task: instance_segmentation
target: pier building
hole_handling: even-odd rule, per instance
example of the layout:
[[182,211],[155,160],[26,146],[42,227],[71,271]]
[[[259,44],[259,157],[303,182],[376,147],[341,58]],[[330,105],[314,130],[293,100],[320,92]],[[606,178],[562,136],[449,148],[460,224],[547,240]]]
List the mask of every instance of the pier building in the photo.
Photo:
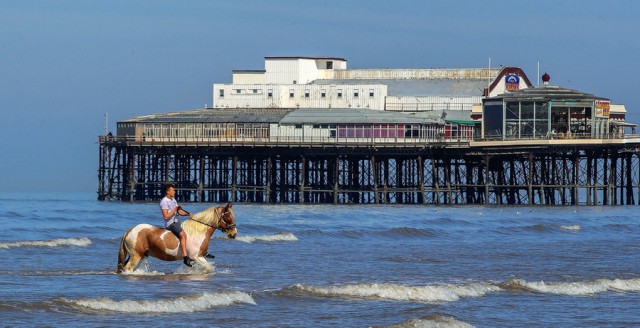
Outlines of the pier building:
[[626,109],[604,97],[551,85],[546,74],[543,86],[533,86],[522,70],[516,67],[464,69],[348,69],[346,59],[330,57],[265,57],[265,70],[234,70],[232,83],[213,85],[213,105],[200,109],[149,115],[118,121],[116,135],[99,136],[100,160],[98,171],[98,200],[153,200],[162,196],[163,184],[175,183],[180,201],[218,202],[375,204],[588,204],[636,204],[640,196],[638,154],[640,139],[635,133],[635,125],[625,121]]

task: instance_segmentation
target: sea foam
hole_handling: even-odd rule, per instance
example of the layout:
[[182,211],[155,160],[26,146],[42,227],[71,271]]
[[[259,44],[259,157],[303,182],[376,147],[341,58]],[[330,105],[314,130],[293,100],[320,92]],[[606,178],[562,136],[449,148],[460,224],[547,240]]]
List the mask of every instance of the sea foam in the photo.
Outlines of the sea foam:
[[502,289],[496,285],[479,283],[463,285],[440,285],[418,286],[408,286],[384,283],[386,284],[359,284],[322,287],[297,284],[291,287],[294,291],[317,296],[330,297],[360,298],[365,299],[379,299],[383,300],[434,303],[458,301],[460,298],[469,297],[479,297],[491,292],[499,291]]
[[131,313],[188,313],[202,311],[217,307],[226,306],[238,303],[256,304],[252,297],[248,294],[240,291],[228,291],[230,292],[210,293],[205,293],[180,297],[176,298],[153,300],[124,300],[118,301],[108,298],[89,298],[73,300],[67,299],[62,299],[63,302],[76,306],[92,310]]
[[576,224],[577,225],[572,225],[568,226],[564,225],[560,226],[560,229],[564,230],[573,231],[579,231],[581,230],[581,226]]
[[542,281],[536,282],[529,282],[519,279],[513,279],[502,285],[506,288],[549,294],[567,295],[574,296],[587,296],[611,291],[624,292],[640,292],[640,279],[630,279],[626,280],[616,279],[600,279],[592,281],[574,282],[546,282]]
[[63,238],[47,240],[42,240],[7,242],[9,243],[0,243],[0,249],[6,249],[24,247],[45,247],[49,248],[70,247],[85,247],[92,244],[91,239],[84,237],[80,237],[78,238]]
[[419,318],[414,318],[406,320],[400,323],[394,324],[387,326],[375,326],[378,328],[471,328],[475,326],[456,319],[450,316],[444,315],[435,314]]
[[277,234],[269,235],[245,235],[239,236],[235,239],[242,242],[251,243],[258,241],[268,242],[291,241],[296,241],[300,240],[293,234],[288,232],[282,232]]

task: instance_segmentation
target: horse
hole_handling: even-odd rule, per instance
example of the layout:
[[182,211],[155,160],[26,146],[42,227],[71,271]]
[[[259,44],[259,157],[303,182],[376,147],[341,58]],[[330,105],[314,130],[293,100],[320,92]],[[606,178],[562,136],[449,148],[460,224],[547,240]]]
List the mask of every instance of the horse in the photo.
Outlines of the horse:
[[[179,239],[169,230],[147,224],[139,224],[126,232],[122,237],[119,250],[116,273],[132,272],[143,257],[152,256],[167,261],[174,261],[183,259]],[[235,215],[232,209],[232,203],[225,206],[213,207],[192,215],[192,217],[182,222],[181,226],[187,235],[187,253],[188,257],[207,267],[209,263],[203,258],[207,253],[210,239],[216,229],[226,234],[228,238],[235,239],[238,233],[235,222]]]

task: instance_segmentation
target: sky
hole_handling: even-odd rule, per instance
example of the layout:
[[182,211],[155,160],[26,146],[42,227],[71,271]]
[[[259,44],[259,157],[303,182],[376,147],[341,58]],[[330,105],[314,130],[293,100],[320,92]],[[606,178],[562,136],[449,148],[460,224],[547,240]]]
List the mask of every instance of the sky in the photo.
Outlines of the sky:
[[537,83],[537,68],[550,74],[552,84],[610,98],[612,103],[626,105],[629,121],[640,124],[640,93],[634,81],[640,74],[640,1],[572,1],[568,0],[510,1],[448,1],[408,0],[404,1],[338,0],[309,1],[297,0],[264,1],[252,0],[233,1],[97,0],[0,0],[0,136],[0,181],[6,191],[62,191],[97,193],[98,136],[104,134],[106,125],[115,132],[116,121],[143,115],[201,108],[212,103],[212,84],[230,83],[233,69],[264,69],[264,56],[340,57],[347,59],[349,68],[477,68],[507,66],[521,67],[533,83]]

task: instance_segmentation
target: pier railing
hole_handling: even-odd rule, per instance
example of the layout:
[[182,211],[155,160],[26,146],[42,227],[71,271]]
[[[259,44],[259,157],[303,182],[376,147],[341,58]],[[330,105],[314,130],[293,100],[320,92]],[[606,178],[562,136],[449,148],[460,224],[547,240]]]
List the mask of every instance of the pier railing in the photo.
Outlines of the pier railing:
[[250,137],[236,136],[212,137],[156,137],[134,136],[99,136],[99,143],[118,143],[133,146],[212,146],[239,147],[243,146],[262,147],[353,147],[438,147],[467,148],[473,142],[505,142],[505,144],[522,141],[544,144],[555,143],[623,143],[627,141],[640,142],[640,134],[629,134],[625,135],[610,133],[594,137],[589,134],[575,134],[557,134],[545,136],[521,136],[517,138],[486,137],[482,138],[478,137],[472,138],[461,136],[443,136],[431,138],[404,138],[400,137],[392,138],[362,137],[358,138],[336,137],[296,136]]

